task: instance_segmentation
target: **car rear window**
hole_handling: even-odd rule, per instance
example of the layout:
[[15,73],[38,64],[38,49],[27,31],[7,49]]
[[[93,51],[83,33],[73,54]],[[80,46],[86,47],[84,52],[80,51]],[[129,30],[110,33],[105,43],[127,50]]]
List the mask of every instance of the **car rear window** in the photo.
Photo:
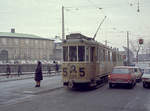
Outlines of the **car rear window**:
[[119,68],[115,68],[114,70],[113,68],[112,74],[128,74],[129,73],[129,69],[122,68],[124,69]]
[[144,73],[149,74],[150,74],[150,69],[144,69]]

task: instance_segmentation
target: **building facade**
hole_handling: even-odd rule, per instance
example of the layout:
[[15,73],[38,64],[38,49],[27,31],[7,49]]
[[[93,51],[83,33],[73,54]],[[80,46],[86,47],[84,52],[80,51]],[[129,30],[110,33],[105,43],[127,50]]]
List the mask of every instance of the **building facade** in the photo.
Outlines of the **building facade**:
[[29,34],[15,33],[15,31],[14,29],[10,31],[12,32],[0,32],[0,61],[4,63],[6,63],[10,61],[30,61],[41,60],[45,60],[47,61],[51,59],[54,55],[53,56],[54,46],[54,41],[50,39],[40,37],[40,36],[33,35]]
[[61,62],[63,57],[62,54],[63,56],[62,51],[62,41],[60,37],[59,36],[55,36],[54,41],[55,46],[54,47],[54,56],[55,54],[54,59],[56,61],[60,61]]

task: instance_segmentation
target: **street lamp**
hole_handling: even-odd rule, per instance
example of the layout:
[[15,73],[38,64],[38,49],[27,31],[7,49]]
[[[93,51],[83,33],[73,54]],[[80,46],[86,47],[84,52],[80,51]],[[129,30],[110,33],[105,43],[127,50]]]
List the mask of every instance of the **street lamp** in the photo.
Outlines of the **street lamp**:
[[64,6],[62,6],[62,40],[66,39],[65,38],[65,32],[64,27],[65,29],[64,22]]

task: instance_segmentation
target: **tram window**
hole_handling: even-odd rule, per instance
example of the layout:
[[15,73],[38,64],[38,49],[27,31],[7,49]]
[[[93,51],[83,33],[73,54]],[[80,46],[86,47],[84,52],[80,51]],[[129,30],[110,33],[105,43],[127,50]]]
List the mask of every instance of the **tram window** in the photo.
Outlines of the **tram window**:
[[77,47],[75,46],[70,46],[69,49],[69,60],[72,61],[77,61]]
[[110,52],[110,60],[112,63],[112,52]]
[[106,49],[105,54],[105,61],[108,61],[108,51]]
[[79,61],[85,61],[85,47],[83,46],[78,46],[78,57]]
[[94,47],[89,48],[91,49],[90,52],[90,59],[92,63],[94,60]]
[[105,49],[103,49],[103,61],[105,61]]
[[89,61],[89,47],[86,47],[86,61]]
[[68,48],[69,47],[65,46],[63,48],[63,59],[64,61],[68,61]]
[[116,52],[112,53],[112,58],[113,62],[116,62],[116,53],[114,53]]
[[98,63],[99,60],[99,48],[97,46],[97,52],[96,59]]
[[100,61],[103,61],[103,53],[101,49],[98,51],[100,52],[99,55]]

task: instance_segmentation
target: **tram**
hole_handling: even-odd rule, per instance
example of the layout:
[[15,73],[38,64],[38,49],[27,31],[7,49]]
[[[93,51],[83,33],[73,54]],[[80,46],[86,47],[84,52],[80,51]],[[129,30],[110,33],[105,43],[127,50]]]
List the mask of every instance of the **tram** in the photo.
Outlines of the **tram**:
[[117,65],[123,65],[123,61],[122,57],[119,53],[118,49],[114,49],[96,41],[93,39],[89,37],[87,37],[79,33],[73,33],[71,34],[66,36],[66,38],[63,42],[63,57],[62,70],[62,74],[63,82],[64,86],[69,86],[67,87],[72,88],[85,85],[91,87],[95,86],[98,84],[100,84],[107,80],[108,76],[108,74],[112,71],[112,67],[113,67]]

